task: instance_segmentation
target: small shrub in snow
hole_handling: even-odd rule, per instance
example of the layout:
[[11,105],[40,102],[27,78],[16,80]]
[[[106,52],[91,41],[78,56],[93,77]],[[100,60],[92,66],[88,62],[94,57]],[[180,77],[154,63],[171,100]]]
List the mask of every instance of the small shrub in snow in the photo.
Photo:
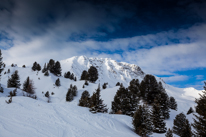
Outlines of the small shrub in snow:
[[12,101],[12,95],[8,101],[4,101],[8,104],[10,104]]
[[4,91],[3,86],[2,88],[0,84],[0,92],[3,93]]
[[106,89],[108,84],[109,83],[104,83],[102,86],[103,89]]
[[16,95],[17,89],[13,89],[15,90],[9,92],[9,97],[17,96]]
[[86,80],[84,84],[85,85],[87,85],[88,87],[89,84],[87,80]]
[[44,76],[49,76],[49,74],[48,69],[44,74]]
[[191,107],[190,107],[187,113],[187,115],[188,115],[194,112],[193,108]]
[[117,82],[116,86],[120,86],[120,82]]
[[60,83],[60,79],[58,78],[55,83],[55,84],[58,88],[61,84]]

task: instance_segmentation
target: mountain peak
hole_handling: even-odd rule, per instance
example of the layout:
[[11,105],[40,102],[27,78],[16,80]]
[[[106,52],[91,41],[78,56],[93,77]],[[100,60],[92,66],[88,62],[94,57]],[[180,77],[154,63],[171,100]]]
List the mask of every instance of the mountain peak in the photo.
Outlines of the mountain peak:
[[141,69],[140,67],[136,65],[123,62],[118,62],[109,58],[96,58],[91,57],[89,58],[85,56],[74,56],[74,57],[66,59],[61,61],[63,73],[69,71],[73,73],[78,78],[76,79],[80,79],[82,71],[85,70],[87,70],[92,66],[96,67],[98,71],[99,77],[97,81],[101,83],[107,82],[111,84],[111,86],[113,86],[118,82],[120,82],[126,85],[133,79],[143,79],[143,78],[145,74]]

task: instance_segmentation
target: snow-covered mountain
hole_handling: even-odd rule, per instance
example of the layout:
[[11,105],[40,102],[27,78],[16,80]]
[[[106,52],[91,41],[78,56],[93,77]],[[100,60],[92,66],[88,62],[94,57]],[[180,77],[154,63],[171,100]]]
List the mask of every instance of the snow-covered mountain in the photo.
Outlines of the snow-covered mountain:
[[61,63],[63,72],[69,71],[74,73],[78,80],[80,78],[83,71],[84,70],[88,70],[90,66],[94,66],[97,68],[99,76],[97,82],[100,82],[102,85],[104,82],[108,82],[111,86],[113,86],[118,82],[120,82],[126,85],[133,79],[137,79],[137,78],[141,80],[144,78],[145,74],[141,69],[139,66],[122,62],[117,62],[114,60],[106,58],[88,58],[84,56],[77,56],[64,60],[60,61]]
[[[53,85],[58,77],[57,77],[50,73],[50,74],[47,78],[42,72],[32,71],[30,67],[23,68],[21,67],[6,67],[2,73],[1,83],[4,88],[4,93],[0,93],[0,136],[15,136],[24,137],[31,136],[66,137],[99,137],[110,136],[112,137],[139,136],[132,131],[132,118],[124,115],[100,114],[93,114],[89,112],[88,108],[84,108],[77,105],[83,91],[86,90],[92,95],[100,82],[101,86],[103,83],[108,82],[108,87],[101,91],[101,96],[108,108],[111,109],[111,103],[119,87],[114,85],[118,82],[123,83],[123,85],[127,87],[129,83],[132,79],[137,79],[142,80],[146,74],[142,71],[140,67],[136,65],[121,62],[117,62],[111,59],[105,58],[88,58],[84,56],[77,56],[60,61],[62,69],[62,74],[69,71],[77,77],[77,82],[63,77],[59,77],[61,84],[60,88]],[[170,119],[166,121],[168,129],[172,127],[174,117],[181,112],[186,113],[189,108],[195,105],[194,100],[199,97],[198,93],[202,93],[194,88],[178,88],[165,84],[160,78],[156,77],[157,81],[162,81],[165,88],[169,96],[173,96],[176,100],[178,104],[178,111],[171,110],[170,115]],[[21,84],[25,81],[28,76],[33,80],[36,90],[37,100],[22,96],[22,91],[18,89],[17,97],[13,97],[13,101],[10,105],[4,102],[9,99],[8,95],[12,88],[7,88],[7,80],[15,70],[18,70]],[[98,71],[99,77],[96,83],[89,83],[89,85],[82,88],[84,81],[79,81],[83,70],[88,70],[91,65],[96,67]],[[65,100],[66,94],[70,84],[76,85],[78,89],[78,93],[72,102],[66,102]],[[52,92],[55,94],[51,96],[51,103],[47,103],[47,99],[44,95],[46,91]],[[159,137],[164,136],[164,134],[153,134],[154,137]],[[188,115],[187,117],[192,123],[192,115]],[[9,69],[10,69],[10,73],[3,74]]]

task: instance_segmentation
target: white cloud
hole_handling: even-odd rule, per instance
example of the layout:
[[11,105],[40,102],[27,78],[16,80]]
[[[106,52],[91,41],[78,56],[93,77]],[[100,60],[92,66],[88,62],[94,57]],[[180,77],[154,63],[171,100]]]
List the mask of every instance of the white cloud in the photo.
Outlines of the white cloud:
[[204,78],[204,75],[197,75],[195,76],[197,80],[200,80]]
[[183,81],[187,80],[189,77],[185,75],[174,75],[176,76],[165,77],[161,77],[164,81],[168,82],[172,82]]

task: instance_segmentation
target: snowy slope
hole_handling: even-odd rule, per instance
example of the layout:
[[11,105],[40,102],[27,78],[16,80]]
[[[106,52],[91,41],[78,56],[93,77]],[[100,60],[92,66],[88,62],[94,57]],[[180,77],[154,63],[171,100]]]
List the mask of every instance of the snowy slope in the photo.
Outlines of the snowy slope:
[[[111,108],[111,103],[118,88],[115,83],[120,82],[127,86],[132,79],[139,79],[140,81],[144,78],[145,74],[138,66],[125,63],[119,63],[113,60],[105,58],[97,59],[99,58],[88,58],[84,56],[75,57],[60,61],[62,68],[62,73],[69,71],[73,73],[77,78],[76,82],[59,76],[61,84],[59,88],[53,85],[58,78],[51,73],[47,78],[40,72],[32,71],[30,67],[26,68],[16,67],[7,67],[2,73],[2,79],[1,83],[5,89],[4,94],[0,93],[0,136],[17,136],[22,137],[33,136],[37,137],[38,136],[49,137],[53,136],[62,137],[103,137],[107,136],[113,137],[138,136],[133,132],[133,128],[131,122],[133,118],[122,115],[100,114],[91,114],[87,108],[77,106],[82,93],[85,90],[89,91],[90,95],[97,89],[99,82],[101,85],[105,82],[109,83],[108,88],[101,91],[101,96],[108,108]],[[194,100],[199,97],[200,91],[193,88],[176,88],[166,84],[163,84],[169,96],[173,96],[176,100],[178,104],[178,111],[170,111],[171,118],[166,121],[168,129],[172,127],[174,117],[181,112],[186,113],[190,106],[194,107]],[[38,100],[36,100],[22,96],[22,91],[18,89],[18,96],[14,97],[12,103],[8,105],[4,101],[9,99],[8,95],[12,88],[8,89],[6,88],[8,77],[16,70],[20,71],[19,72],[21,84],[25,81],[28,76],[33,80],[36,88],[36,93]],[[99,78],[96,83],[91,83],[83,89],[84,81],[79,81],[83,70],[87,70],[92,65],[98,68]],[[78,94],[71,103],[65,101],[66,94],[70,84],[76,85],[78,89]],[[47,99],[42,93],[47,91],[56,93],[51,96],[51,103],[47,103]],[[164,134],[153,134],[154,137],[164,136]],[[192,122],[192,114],[186,117]],[[9,68],[11,72],[8,74],[4,74]],[[160,81],[162,79],[156,78]]]

